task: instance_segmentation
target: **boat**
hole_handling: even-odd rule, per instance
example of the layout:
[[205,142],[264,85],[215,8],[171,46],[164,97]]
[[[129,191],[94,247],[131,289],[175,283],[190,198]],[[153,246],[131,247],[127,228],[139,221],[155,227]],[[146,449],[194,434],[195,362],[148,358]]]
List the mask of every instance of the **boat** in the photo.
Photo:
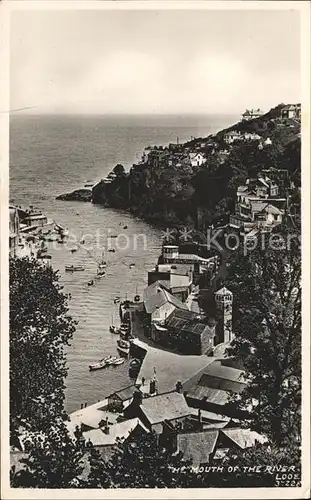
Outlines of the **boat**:
[[129,266],[130,268],[135,267],[135,263],[131,263]]
[[114,253],[115,251],[115,249],[113,248],[109,249],[108,250],[108,251]]
[[128,348],[130,347],[130,343],[128,341],[120,339],[120,340],[117,341],[117,345],[122,348]]
[[141,362],[139,359],[135,358],[131,360],[129,364],[129,374],[130,378],[136,378],[139,372],[141,366]]
[[118,358],[112,363],[110,363],[114,366],[117,366],[123,364],[125,360],[124,358]]
[[114,364],[115,362],[118,358],[115,356],[111,357],[107,362],[107,366]]
[[114,334],[119,334],[120,332],[120,331],[116,326],[112,325],[109,327],[109,331]]
[[102,269],[98,269],[97,272],[97,276],[104,276],[105,275],[105,271]]
[[77,266],[72,265],[70,266],[65,266],[65,271],[70,272],[79,271],[83,271],[86,269],[82,266],[76,265]]
[[109,235],[109,238],[116,238],[119,236],[117,235]]
[[128,357],[129,355],[130,349],[128,346],[127,348],[123,347],[117,346],[117,349],[119,353],[121,356],[125,356]]
[[71,251],[71,253],[73,253],[77,251],[77,248],[72,248]]
[[115,297],[114,300],[115,305],[116,304],[120,302],[120,297]]
[[134,358],[130,361],[129,366],[132,368],[139,368],[141,365],[141,361],[139,359],[135,358]]
[[87,285],[88,283],[88,286],[90,286],[94,285],[94,280],[89,280],[91,281],[88,281]]
[[98,265],[98,269],[102,269],[106,268],[107,263],[106,262],[105,260],[104,262],[104,253],[103,251],[101,260]]
[[127,229],[129,227],[126,225],[122,227],[124,228],[122,229]]
[[98,370],[106,367],[109,363],[112,358],[112,357],[110,354],[109,356],[104,358],[97,362],[93,363],[89,365],[89,370],[92,371]]

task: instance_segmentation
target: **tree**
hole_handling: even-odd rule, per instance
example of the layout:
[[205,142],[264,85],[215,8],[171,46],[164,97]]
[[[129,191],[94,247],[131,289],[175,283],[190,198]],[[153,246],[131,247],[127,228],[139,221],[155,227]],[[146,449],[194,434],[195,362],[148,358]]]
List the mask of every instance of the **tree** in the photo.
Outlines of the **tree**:
[[22,259],[10,259],[10,425],[11,437],[13,442],[21,428],[35,431],[45,429],[63,414],[64,390],[64,379],[67,373],[65,362],[64,346],[68,345],[75,329],[75,323],[68,313],[67,298],[62,292],[62,288],[59,284],[59,275],[49,267],[42,266],[37,260]]
[[118,164],[114,167],[113,171],[117,176],[122,175],[125,173],[125,170],[123,165],[122,164]]
[[[257,487],[300,486],[301,476],[300,448],[297,444],[293,443],[285,447],[281,447],[266,443],[264,444],[256,443],[255,446],[244,449],[231,448],[226,456],[221,461],[217,460],[213,460],[208,466],[215,467],[215,472],[212,471],[207,474],[197,474],[197,480],[196,487],[229,487],[236,488]],[[287,469],[285,476],[281,473],[277,474],[277,468],[283,470]]]
[[243,363],[249,382],[246,388],[239,396],[239,401],[235,401],[241,408],[251,410],[252,428],[269,436],[272,442],[280,444],[293,439],[300,439],[301,344],[301,263],[299,234],[289,233],[285,226],[279,233],[274,232],[262,239],[265,234],[261,234],[255,249],[246,253],[241,248],[232,255],[226,285],[234,295],[233,326],[236,337],[228,352]]
[[55,420],[52,426],[46,428],[44,432],[30,433],[24,441],[25,451],[28,456],[19,461],[24,467],[17,471],[13,466],[10,472],[12,487],[35,488],[66,488],[83,487],[87,484],[88,458],[93,447],[90,443],[86,443],[81,431],[77,428],[74,437],[70,436],[64,421],[60,418]]
[[132,439],[120,441],[117,449],[108,463],[104,462],[97,453],[92,452],[91,466],[88,487],[133,488],[165,488],[188,487],[194,482],[195,475],[192,471],[190,462],[183,460],[181,454],[172,455],[171,451],[162,447],[158,441],[158,436],[154,433],[143,434]]

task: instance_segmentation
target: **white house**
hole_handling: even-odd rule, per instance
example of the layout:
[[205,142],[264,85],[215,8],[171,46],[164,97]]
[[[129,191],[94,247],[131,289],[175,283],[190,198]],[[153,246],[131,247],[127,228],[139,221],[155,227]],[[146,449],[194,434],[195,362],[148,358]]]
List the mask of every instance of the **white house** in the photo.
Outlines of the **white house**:
[[239,141],[243,139],[243,137],[240,132],[237,132],[233,130],[229,132],[224,135],[224,140],[226,143],[227,144],[231,144],[237,141]]
[[189,156],[192,168],[193,167],[195,167],[203,165],[206,161],[206,159],[204,155],[202,153],[198,152],[199,153],[189,153]]
[[177,298],[172,295],[157,281],[147,287],[144,291],[143,298],[144,307],[145,311],[149,317],[151,323],[156,322],[160,323],[164,322],[173,311],[177,308],[187,310],[187,306],[183,303]]

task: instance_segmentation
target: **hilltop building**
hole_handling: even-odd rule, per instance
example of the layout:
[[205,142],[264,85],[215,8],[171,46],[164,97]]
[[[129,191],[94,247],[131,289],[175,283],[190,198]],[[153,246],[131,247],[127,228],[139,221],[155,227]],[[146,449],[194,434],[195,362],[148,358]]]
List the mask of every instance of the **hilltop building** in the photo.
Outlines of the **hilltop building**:
[[281,118],[284,119],[296,119],[300,120],[301,118],[301,105],[300,103],[298,104],[291,104],[284,106],[281,110]]
[[246,234],[253,230],[257,230],[261,229],[270,230],[274,227],[282,222],[284,214],[286,199],[279,196],[279,185],[263,173],[254,179],[247,179],[245,185],[239,186],[237,190],[237,199],[235,209],[235,213],[230,215],[230,219],[229,226],[243,230]]
[[249,110],[247,109],[242,115],[242,121],[246,121],[261,117],[263,113],[259,108],[257,109],[253,109]]

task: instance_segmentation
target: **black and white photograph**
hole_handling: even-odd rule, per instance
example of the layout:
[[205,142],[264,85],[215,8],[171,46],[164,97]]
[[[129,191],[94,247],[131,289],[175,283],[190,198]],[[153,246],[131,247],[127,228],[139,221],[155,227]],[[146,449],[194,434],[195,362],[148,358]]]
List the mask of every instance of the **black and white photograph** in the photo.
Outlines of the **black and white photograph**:
[[1,158],[1,276],[2,414],[2,460],[3,498],[169,498],[309,498],[310,384],[310,222],[310,115],[309,2],[187,1],[173,2],[74,2],[2,2],[0,16],[6,11],[8,100],[1,99],[1,130],[7,125],[7,166],[3,148]]

